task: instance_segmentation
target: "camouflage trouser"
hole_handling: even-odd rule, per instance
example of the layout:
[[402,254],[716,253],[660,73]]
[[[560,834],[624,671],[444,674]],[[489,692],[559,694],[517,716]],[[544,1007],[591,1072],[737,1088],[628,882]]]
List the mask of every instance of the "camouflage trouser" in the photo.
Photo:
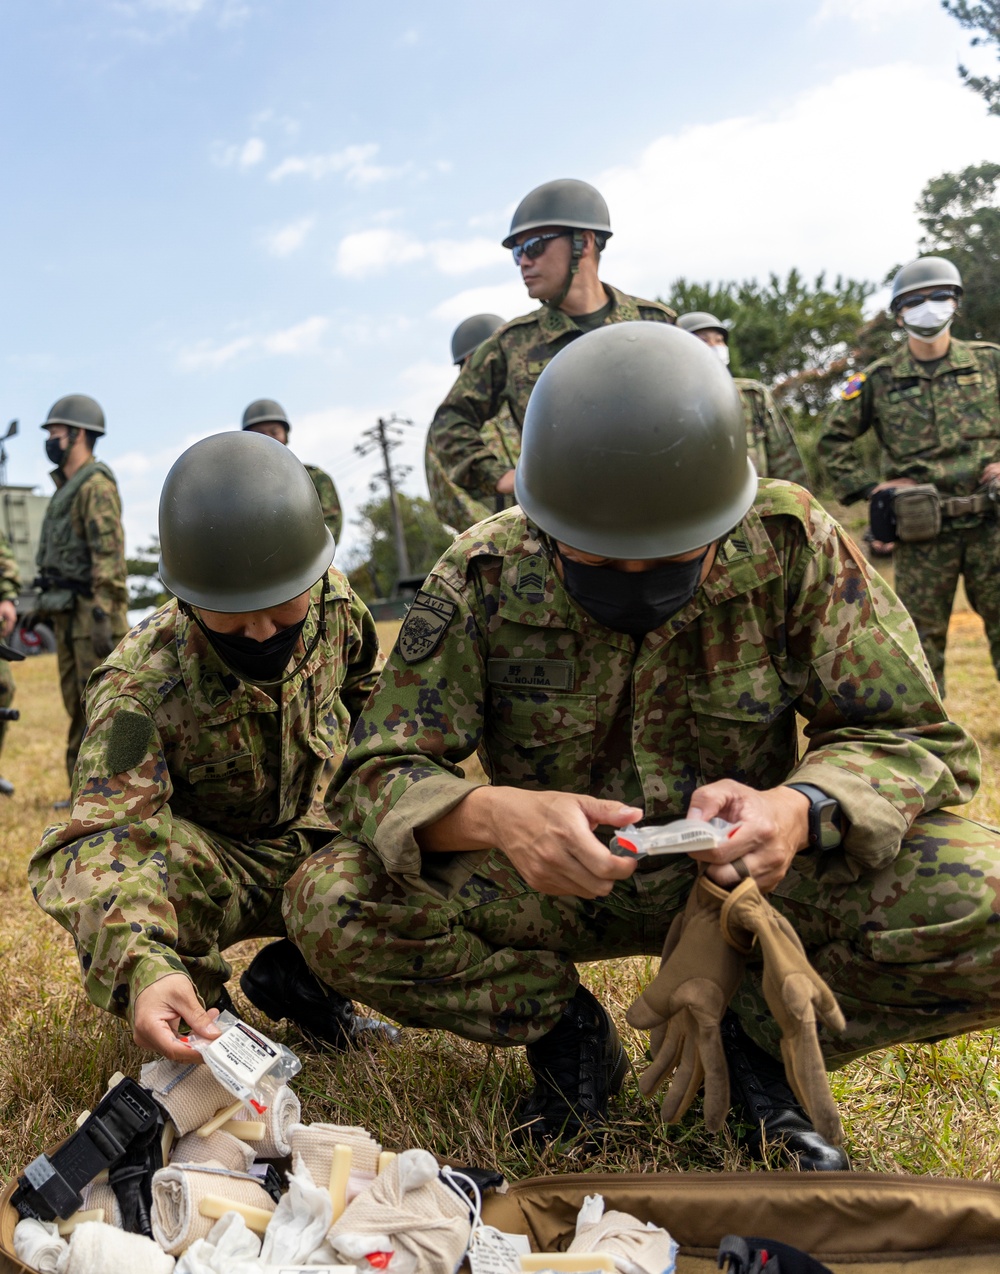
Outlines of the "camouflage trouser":
[[[82,599],[77,601],[72,611],[51,616],[57,645],[58,671],[63,702],[70,719],[66,752],[66,767],[71,785],[75,765],[86,726],[83,698],[89,676],[103,660],[94,651],[91,635],[91,602]],[[113,626],[114,635],[119,640],[127,631],[127,623],[122,615]]]
[[[466,884],[450,899],[409,891],[389,878],[375,853],[343,838],[303,863],[286,890],[285,917],[288,933],[321,979],[407,1025],[446,1029],[473,1040],[499,1044],[529,1044],[554,1026],[579,981],[575,963],[634,955],[659,955],[669,923],[685,901],[696,871],[692,860],[633,875],[600,901],[546,896],[532,891],[498,851],[486,856]],[[820,1035],[829,1067],[890,1043],[941,1037],[1000,1022],[1000,833],[940,811],[917,819],[893,864],[850,884],[821,884],[814,855],[802,855],[770,898],[796,927],[813,962],[840,999],[849,1025],[842,1036]],[[778,1031],[760,991],[759,971],[751,967],[733,1003],[748,1032],[773,1053],[778,1053]]]
[[936,539],[918,543],[896,543],[894,552],[896,592],[913,617],[927,657],[942,694],[945,686],[945,652],[948,624],[958,580],[963,576],[970,605],[983,618],[995,669],[1000,677],[1000,525],[992,517],[981,519],[976,525],[962,529],[945,528]]
[[[14,683],[9,664],[6,660],[0,660],[0,708],[10,707],[14,697]],[[2,752],[7,723],[0,719],[0,754]]]

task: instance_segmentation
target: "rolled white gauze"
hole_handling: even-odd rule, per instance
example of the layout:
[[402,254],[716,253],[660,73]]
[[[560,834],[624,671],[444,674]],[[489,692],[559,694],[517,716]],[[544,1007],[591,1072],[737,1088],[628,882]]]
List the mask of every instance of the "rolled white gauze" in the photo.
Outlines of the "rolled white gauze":
[[599,1251],[610,1256],[619,1270],[628,1269],[634,1274],[671,1274],[676,1265],[677,1243],[665,1229],[642,1222],[630,1214],[617,1211],[605,1212],[603,1195],[586,1196],[578,1214],[575,1236],[567,1250],[567,1254]]
[[95,1180],[83,1189],[82,1194],[83,1201],[81,1211],[88,1211],[102,1208],[104,1214],[103,1219],[105,1223],[120,1229],[122,1225],[121,1214],[117,1199],[111,1186],[107,1181]]
[[152,1226],[154,1238],[165,1251],[177,1256],[198,1239],[207,1238],[218,1216],[204,1216],[200,1209],[201,1202],[210,1196],[230,1201],[237,1212],[242,1207],[273,1214],[275,1203],[257,1178],[206,1166],[189,1168],[172,1165],[155,1172],[152,1182]]
[[232,1104],[233,1095],[216,1080],[209,1067],[203,1063],[182,1064],[162,1059],[142,1065],[140,1083],[150,1091],[167,1111],[179,1134],[183,1135],[199,1127],[214,1117],[218,1111]]
[[41,1274],[57,1274],[60,1260],[68,1249],[68,1242],[59,1235],[57,1224],[25,1217],[16,1224],[13,1236],[14,1249],[19,1260],[25,1265]]
[[[402,1273],[419,1270],[421,1274],[454,1274],[467,1250],[471,1232],[471,1207],[465,1199],[439,1179],[437,1162],[428,1151],[412,1150],[401,1153],[348,1207],[331,1228],[326,1242],[342,1257],[360,1264],[363,1257],[375,1250],[394,1252],[390,1268]],[[379,1246],[388,1238],[390,1249]]]
[[60,1274],[120,1274],[124,1271],[146,1274],[171,1274],[175,1265],[174,1257],[161,1250],[154,1241],[142,1235],[129,1233],[100,1222],[85,1222],[74,1230],[70,1239],[67,1259],[60,1269]]
[[376,1174],[381,1147],[364,1128],[320,1123],[292,1125],[288,1134],[293,1160],[293,1171],[298,1173],[302,1167],[307,1168],[316,1185],[325,1185],[330,1179],[334,1148],[337,1144],[350,1146],[352,1152],[351,1165],[347,1188],[348,1203],[371,1184]]
[[211,1164],[234,1172],[247,1173],[256,1156],[255,1145],[244,1142],[222,1130],[218,1130],[204,1138],[196,1132],[187,1133],[176,1142],[171,1157],[171,1164]]
[[[255,1143],[256,1158],[282,1158],[291,1154],[288,1130],[301,1119],[301,1105],[299,1099],[287,1084],[283,1084],[275,1093],[263,1119],[265,1126],[265,1135],[262,1141]],[[251,1108],[247,1107],[234,1118],[249,1121],[260,1121],[262,1116]]]

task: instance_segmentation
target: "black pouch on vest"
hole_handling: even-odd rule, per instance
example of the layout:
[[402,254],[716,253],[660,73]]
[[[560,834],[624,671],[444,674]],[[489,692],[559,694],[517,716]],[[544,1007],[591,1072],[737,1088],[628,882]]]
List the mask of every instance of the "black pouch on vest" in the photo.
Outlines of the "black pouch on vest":
[[884,543],[893,543],[897,537],[897,528],[893,502],[895,488],[887,488],[872,494],[869,503],[869,517],[872,539]]

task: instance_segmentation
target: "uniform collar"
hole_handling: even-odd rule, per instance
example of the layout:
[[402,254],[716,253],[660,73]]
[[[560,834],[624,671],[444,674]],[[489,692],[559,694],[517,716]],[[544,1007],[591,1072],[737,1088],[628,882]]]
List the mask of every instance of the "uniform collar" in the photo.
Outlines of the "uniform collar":
[[[197,721],[208,727],[220,726],[247,714],[278,711],[277,694],[286,687],[276,688],[274,697],[265,689],[243,681],[224,664],[197,623],[178,609],[175,641],[180,672]],[[327,641],[318,644],[306,664],[286,686],[291,694],[331,658],[331,644]],[[322,578],[313,587],[310,594],[311,603],[302,632],[302,639],[307,648],[316,633],[320,595],[324,582]],[[327,624],[332,623],[331,603],[346,596],[337,572],[329,572],[325,578],[327,585]]]
[[932,372],[927,366],[914,358],[910,350],[908,341],[904,342],[901,349],[892,357],[892,373],[898,378],[909,378],[918,377],[926,379],[933,379],[950,371],[978,367],[974,353],[967,343],[952,337],[947,353],[936,364]]
[[[568,334],[579,335],[580,331],[572,317],[560,309],[554,310],[547,306],[541,306],[538,312],[538,324],[544,338],[549,343],[556,342]],[[641,316],[634,298],[601,281],[601,285],[612,307],[605,323],[614,323],[639,320]]]

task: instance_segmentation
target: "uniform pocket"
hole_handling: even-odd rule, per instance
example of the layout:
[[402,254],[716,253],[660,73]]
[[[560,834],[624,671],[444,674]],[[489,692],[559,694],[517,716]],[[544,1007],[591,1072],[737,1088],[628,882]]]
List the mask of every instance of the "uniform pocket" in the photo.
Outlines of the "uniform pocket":
[[780,677],[769,657],[753,663],[686,677],[687,691],[696,724],[702,782],[728,778],[759,788],[773,786],[784,781],[796,760],[795,697]]
[[506,687],[494,687],[490,689],[489,708],[486,715],[490,727],[486,748],[493,768],[493,781],[521,781],[537,787],[579,789],[581,777],[586,784],[590,775],[596,719],[596,696],[535,689],[520,690]]

